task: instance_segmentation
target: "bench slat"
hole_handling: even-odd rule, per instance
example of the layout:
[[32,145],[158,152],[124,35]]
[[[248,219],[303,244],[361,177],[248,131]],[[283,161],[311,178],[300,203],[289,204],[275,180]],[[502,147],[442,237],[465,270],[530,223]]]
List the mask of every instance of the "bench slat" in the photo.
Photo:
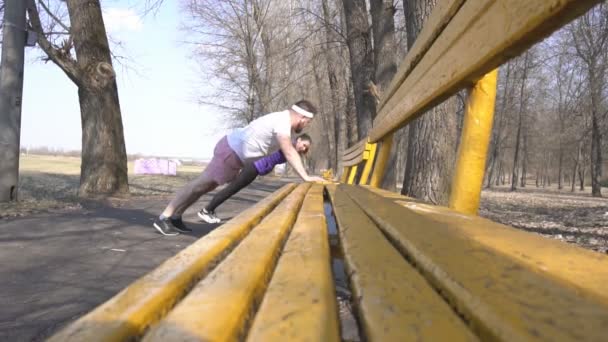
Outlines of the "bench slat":
[[359,152],[365,148],[366,140],[361,140],[348,148],[343,152],[343,156],[344,154],[345,156],[355,152],[359,153]]
[[363,161],[364,160],[363,156],[364,158],[363,154],[361,154],[349,160],[343,160],[343,166],[350,166],[357,165]]
[[147,326],[159,319],[182,297],[192,283],[200,279],[231,249],[266,215],[295,188],[295,184],[288,184],[196,242],[166,261],[154,270],[136,281],[109,300],[51,337],[49,341],[123,341],[140,335]]
[[328,186],[328,191],[332,200],[346,262],[347,269],[357,302],[355,306],[366,338],[370,341],[472,341],[477,339],[459,317],[413,266],[408,263],[388,241],[377,227],[340,187]]
[[144,341],[180,341],[191,340],[224,341],[235,340],[242,335],[254,304],[263,295],[268,279],[272,273],[280,248],[292,225],[310,184],[300,184],[286,199],[257,226],[249,234],[207,277],[197,284],[187,296],[155,327],[144,337]]
[[314,185],[307,194],[293,229],[287,241],[261,305],[248,336],[248,341],[339,341],[339,334],[336,299],[330,262],[330,254],[323,200],[323,185]]
[[602,0],[513,0],[507,1],[485,0],[467,0],[461,7],[416,66],[401,84],[399,88],[381,109],[374,121],[374,126],[370,132],[370,142],[376,142],[387,134],[401,127],[423,113],[427,109],[439,103],[459,90],[468,86],[477,79],[523,51],[549,34],[586,11]]
[[364,147],[358,150],[351,152],[348,154],[344,154],[342,158],[343,161],[347,161],[359,158],[363,157],[361,156],[366,152],[365,145]]
[[587,296],[578,289],[555,281],[550,277],[489,247],[478,243],[450,225],[435,221],[360,187],[341,185],[354,200],[390,238],[401,252],[413,261],[425,275],[472,324],[481,340],[574,341],[602,341],[608,334],[608,306],[591,296]]
[[589,295],[597,296],[597,300],[603,301],[608,305],[608,256],[581,248],[575,245],[565,243],[513,228],[476,216],[458,213],[445,207],[435,206],[421,203],[417,200],[384,190],[368,187],[369,190],[387,198],[393,199],[398,204],[412,210],[433,220],[448,224],[454,229],[468,238],[495,250],[520,262],[524,263],[540,272],[548,274],[558,280],[579,288]]

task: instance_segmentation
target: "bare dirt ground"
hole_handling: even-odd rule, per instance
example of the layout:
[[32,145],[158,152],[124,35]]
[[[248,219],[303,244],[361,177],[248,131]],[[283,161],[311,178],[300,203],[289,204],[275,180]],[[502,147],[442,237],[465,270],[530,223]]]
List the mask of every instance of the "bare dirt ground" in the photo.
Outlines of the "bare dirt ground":
[[[573,193],[568,189],[559,190],[555,187],[549,188],[537,188],[533,186],[529,186],[511,193],[508,188],[501,187],[483,191],[480,211],[480,215],[494,221],[539,234],[571,243],[603,253],[608,253],[608,198],[591,198],[589,187],[585,192],[577,190]],[[608,196],[608,190],[604,188],[602,192],[604,196]]]

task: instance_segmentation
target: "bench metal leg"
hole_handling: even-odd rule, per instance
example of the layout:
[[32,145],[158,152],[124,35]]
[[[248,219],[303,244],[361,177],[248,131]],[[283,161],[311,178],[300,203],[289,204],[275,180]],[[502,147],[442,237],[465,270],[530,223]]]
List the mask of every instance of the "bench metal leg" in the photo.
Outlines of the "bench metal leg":
[[354,184],[354,183],[358,169],[358,165],[354,165],[349,169],[348,184]]
[[369,177],[373,167],[377,144],[376,143],[370,144],[371,143],[366,143],[366,152],[368,152],[368,155],[364,165],[364,169],[363,169],[361,177],[358,184],[363,185],[369,184],[368,183]]
[[458,155],[456,169],[452,181],[452,185],[449,203],[449,207],[460,212],[470,214],[476,214],[478,209],[485,168],[487,152],[492,130],[496,93],[498,69],[494,69],[477,82],[470,92],[467,102],[460,145],[458,149]]
[[392,133],[385,136],[381,141],[381,145],[379,149],[378,157],[372,175],[370,182],[370,186],[377,188],[381,186],[382,182],[385,172],[386,166],[388,162],[393,141],[393,135]]
[[343,172],[341,176],[340,181],[342,183],[346,183],[348,179],[348,177],[350,170],[351,167],[347,166],[345,166],[343,170]]

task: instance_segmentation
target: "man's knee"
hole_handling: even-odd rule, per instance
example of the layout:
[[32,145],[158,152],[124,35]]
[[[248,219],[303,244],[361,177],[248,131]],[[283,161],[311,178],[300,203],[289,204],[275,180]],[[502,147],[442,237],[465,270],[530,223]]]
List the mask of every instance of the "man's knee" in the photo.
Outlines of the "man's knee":
[[198,177],[195,181],[192,187],[192,191],[198,195],[202,195],[214,189],[219,185],[207,175],[203,173],[204,174]]

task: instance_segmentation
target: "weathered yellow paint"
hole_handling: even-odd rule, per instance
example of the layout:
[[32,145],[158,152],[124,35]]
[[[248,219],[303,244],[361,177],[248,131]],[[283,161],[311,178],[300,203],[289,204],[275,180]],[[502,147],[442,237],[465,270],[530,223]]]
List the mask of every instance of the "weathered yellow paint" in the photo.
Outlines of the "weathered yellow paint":
[[370,182],[370,186],[377,188],[381,186],[390,154],[393,141],[393,134],[391,133],[383,137],[381,141],[380,149],[375,164]]
[[525,50],[554,31],[585,12],[602,0],[514,0],[506,1],[484,0],[466,0],[414,68],[400,85],[387,104],[380,109],[370,133],[370,141],[375,142],[406,124],[428,109],[460,90],[469,86],[484,75]]
[[136,281],[109,300],[51,337],[49,341],[123,341],[137,337],[150,325],[162,317],[184,294],[192,283],[203,277],[213,265],[238,243],[252,228],[295,188],[295,184],[289,184],[245,211],[166,261],[154,270]]
[[359,179],[359,184],[367,184],[369,179],[370,174],[373,166],[376,152],[376,148],[377,144],[375,143],[371,144],[369,142],[366,146],[366,152],[367,154],[364,159],[365,159],[365,163],[360,180]]
[[348,184],[354,184],[354,183],[358,169],[358,165],[355,165],[350,168],[350,172],[348,180]]
[[473,341],[477,339],[459,317],[413,266],[409,264],[389,242],[378,228],[339,186],[328,186],[328,191],[332,199],[334,211],[339,228],[341,242],[347,270],[354,293],[355,307],[366,340],[371,341]]
[[384,232],[401,252],[414,262],[425,276],[457,309],[466,319],[479,337],[484,340],[525,341],[603,341],[608,334],[608,305],[576,287],[560,282],[526,263],[520,262],[472,239],[451,225],[433,220],[360,187],[342,185],[348,194]]
[[307,194],[295,224],[287,241],[263,300],[248,335],[248,341],[339,341],[339,332],[336,300],[331,266],[329,245],[323,203],[323,185],[314,185]]
[[445,207],[435,206],[417,202],[417,200],[409,198],[381,189],[368,188],[372,191],[422,215],[434,221],[449,224],[452,230],[465,237],[511,258],[553,278],[557,281],[579,288],[586,295],[596,297],[598,301],[608,302],[608,256],[581,248],[575,245],[561,242],[490,221],[473,215],[467,215],[458,213]]
[[341,176],[340,181],[341,183],[345,183],[347,182],[350,170],[350,167],[348,166],[344,166],[343,172]]
[[486,75],[477,82],[470,92],[467,101],[463,124],[463,128],[458,153],[455,172],[452,181],[449,202],[449,207],[459,212],[470,214],[477,214],[485,169],[487,152],[491,136],[496,95],[498,70],[496,69]]
[[305,183],[300,185],[259,224],[249,234],[209,275],[196,285],[188,295],[156,326],[144,337],[143,341],[233,341],[243,334],[243,329],[256,301],[261,299],[269,277],[272,273],[282,245],[291,228],[310,183]]

